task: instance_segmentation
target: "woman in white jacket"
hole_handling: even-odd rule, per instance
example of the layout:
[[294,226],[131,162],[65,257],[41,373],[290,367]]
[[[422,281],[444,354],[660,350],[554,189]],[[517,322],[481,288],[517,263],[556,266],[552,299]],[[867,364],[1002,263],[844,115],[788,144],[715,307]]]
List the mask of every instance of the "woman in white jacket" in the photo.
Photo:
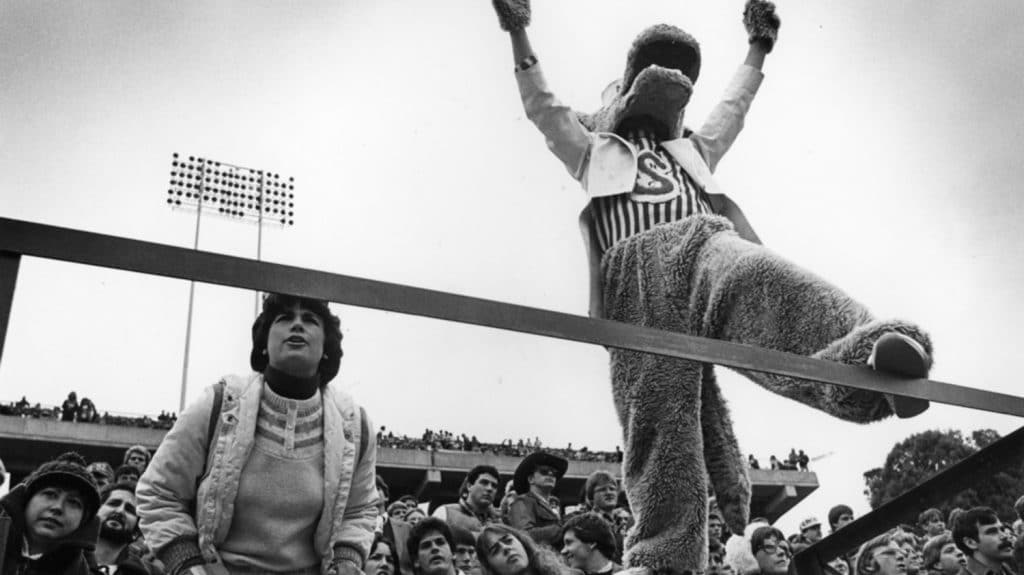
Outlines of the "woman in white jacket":
[[183,413],[163,441],[138,485],[140,524],[146,540],[171,575],[182,573],[208,574],[265,573],[359,575],[369,550],[377,513],[375,481],[376,442],[364,412],[348,395],[327,385],[337,373],[342,355],[340,322],[323,301],[269,293],[252,328],[251,366],[255,372],[246,376],[228,376],[209,388]]

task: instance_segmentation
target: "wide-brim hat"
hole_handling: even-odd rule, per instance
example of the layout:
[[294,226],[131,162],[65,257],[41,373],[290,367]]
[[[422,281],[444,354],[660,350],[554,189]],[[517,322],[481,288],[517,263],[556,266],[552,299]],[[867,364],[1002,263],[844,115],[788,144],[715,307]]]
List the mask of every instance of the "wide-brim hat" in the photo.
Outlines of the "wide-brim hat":
[[548,466],[556,470],[556,479],[561,479],[567,471],[568,463],[566,459],[550,453],[540,451],[531,453],[524,458],[517,467],[513,479],[513,488],[519,494],[523,494],[529,491],[529,486],[528,479],[536,467],[542,465]]

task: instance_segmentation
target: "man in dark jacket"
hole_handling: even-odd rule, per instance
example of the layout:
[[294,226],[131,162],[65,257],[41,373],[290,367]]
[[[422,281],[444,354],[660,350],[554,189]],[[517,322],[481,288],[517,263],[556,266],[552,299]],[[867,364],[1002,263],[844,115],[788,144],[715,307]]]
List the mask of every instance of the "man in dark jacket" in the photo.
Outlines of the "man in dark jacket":
[[93,479],[86,469],[84,460],[76,453],[68,453],[42,465],[0,501],[0,562],[3,575],[17,574],[22,575],[46,574],[51,575],[88,575],[91,571],[86,557],[91,555],[98,535],[99,525],[96,515],[99,505],[99,496]]
[[550,498],[557,482],[567,471],[568,463],[566,459],[541,451],[529,454],[521,462],[514,473],[513,486],[518,495],[509,508],[508,521],[512,527],[525,531],[537,542],[555,548],[560,547],[561,521],[559,513],[551,507]]

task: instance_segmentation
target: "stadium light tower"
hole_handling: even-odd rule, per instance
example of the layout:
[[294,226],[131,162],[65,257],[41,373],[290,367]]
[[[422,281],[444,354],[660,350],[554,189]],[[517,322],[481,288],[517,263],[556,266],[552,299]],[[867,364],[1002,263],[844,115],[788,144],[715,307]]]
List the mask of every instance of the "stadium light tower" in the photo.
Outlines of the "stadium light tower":
[[[166,203],[174,209],[195,209],[196,215],[194,249],[198,250],[201,218],[204,211],[223,217],[251,222],[257,225],[256,259],[261,260],[263,223],[277,224],[283,227],[294,225],[294,177],[282,178],[279,174],[194,156],[185,157],[173,152]],[[195,282],[191,281],[190,287],[179,413],[184,409],[190,348]],[[255,296],[257,315],[260,303],[258,292]]]

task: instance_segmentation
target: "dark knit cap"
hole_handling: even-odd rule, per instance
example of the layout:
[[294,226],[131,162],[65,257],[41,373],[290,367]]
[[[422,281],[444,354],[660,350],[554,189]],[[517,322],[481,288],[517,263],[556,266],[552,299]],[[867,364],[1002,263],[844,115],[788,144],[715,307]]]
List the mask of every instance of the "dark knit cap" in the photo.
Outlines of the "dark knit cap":
[[94,517],[100,506],[100,497],[96,482],[86,468],[86,462],[79,453],[70,452],[60,455],[55,459],[42,464],[25,479],[26,492],[28,499],[45,487],[54,486],[68,488],[74,488],[80,492],[84,505],[83,522],[89,520]]

